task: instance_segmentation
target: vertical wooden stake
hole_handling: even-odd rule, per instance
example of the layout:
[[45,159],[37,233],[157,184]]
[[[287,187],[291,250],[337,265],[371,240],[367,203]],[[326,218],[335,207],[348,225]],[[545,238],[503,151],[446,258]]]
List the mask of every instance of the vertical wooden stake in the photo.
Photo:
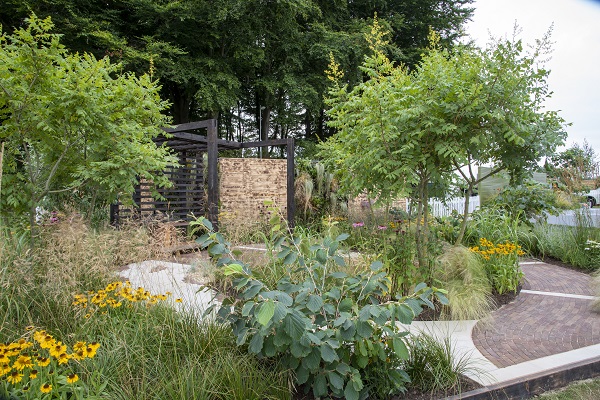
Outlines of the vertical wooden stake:
[[216,121],[214,118],[209,125],[207,131],[207,135],[208,171],[208,220],[212,223],[215,230],[218,230],[218,204],[219,200],[218,173],[218,159],[217,130]]

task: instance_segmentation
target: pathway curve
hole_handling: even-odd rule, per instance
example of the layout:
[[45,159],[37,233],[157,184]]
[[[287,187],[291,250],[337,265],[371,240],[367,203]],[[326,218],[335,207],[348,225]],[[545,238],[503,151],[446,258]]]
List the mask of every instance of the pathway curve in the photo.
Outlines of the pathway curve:
[[473,342],[479,351],[497,367],[502,368],[560,353],[593,345],[600,344],[600,314],[590,311],[594,294],[591,287],[591,277],[580,272],[541,262],[522,262],[521,266],[525,276],[523,289],[517,299],[492,313],[493,322],[485,324],[479,323],[472,333]]

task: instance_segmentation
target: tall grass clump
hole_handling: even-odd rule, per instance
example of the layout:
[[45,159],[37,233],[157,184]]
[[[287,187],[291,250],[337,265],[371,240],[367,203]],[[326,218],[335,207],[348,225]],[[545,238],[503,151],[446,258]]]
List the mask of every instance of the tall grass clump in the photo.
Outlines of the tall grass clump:
[[[42,228],[35,248],[30,248],[30,242],[17,236],[0,235],[0,343],[10,343],[24,336],[22,332],[44,330],[59,341],[70,343],[76,340],[100,343],[98,351],[79,373],[79,385],[86,389],[80,393],[84,399],[99,395],[104,399],[134,400],[187,399],[289,399],[291,394],[288,372],[275,362],[267,363],[249,354],[244,347],[238,347],[230,328],[201,318],[191,310],[177,311],[168,303],[176,301],[165,294],[150,295],[142,288],[108,302],[107,292],[129,285],[115,280],[117,270],[125,264],[153,257],[157,245],[144,228],[130,226],[121,230],[95,231],[77,219]],[[52,391],[47,394],[49,399],[61,395]]]
[[425,393],[429,392],[444,391],[447,395],[460,394],[462,377],[472,374],[479,374],[483,373],[474,366],[467,355],[457,355],[449,336],[440,341],[432,336],[422,333],[410,338],[409,356],[403,365],[404,369],[409,376],[411,381],[408,387]]
[[508,241],[513,242],[517,242],[519,237],[519,217],[513,217],[500,207],[485,207],[472,213],[472,219],[467,226],[465,235],[466,243],[470,245],[476,245],[482,237],[495,243],[502,243]]
[[448,306],[444,306],[442,310],[442,316],[454,320],[460,320],[481,319],[487,316],[493,309],[492,288],[485,269],[480,257],[465,247],[461,246],[447,247],[444,253],[439,259],[439,268],[436,272],[436,279],[442,282],[442,287],[448,291],[447,295],[449,302]]
[[193,312],[178,313],[165,303],[149,307],[134,307],[136,312],[129,312],[127,317],[97,314],[93,317],[86,319],[82,329],[89,335],[101,335],[104,351],[97,356],[96,368],[102,371],[103,378],[108,384],[106,390],[110,399],[146,400],[173,399],[285,399],[290,397],[287,372],[273,363],[264,362],[251,355],[243,348],[238,348],[230,328],[210,321],[203,321]]
[[152,250],[151,240],[143,228],[131,226],[118,231],[112,230],[97,232],[89,228],[81,218],[72,218],[42,228],[33,248],[25,233],[17,243],[15,238],[5,237],[3,241],[2,269],[3,281],[1,300],[3,304],[0,319],[3,328],[9,331],[19,332],[26,326],[31,325],[42,326],[46,329],[68,331],[73,329],[73,313],[71,305],[73,293],[97,289],[114,279],[114,274],[117,269],[128,263],[151,258]]
[[600,229],[594,226],[594,222],[588,209],[577,210],[575,216],[575,226],[565,226],[559,225],[539,224],[535,226],[533,231],[537,239],[539,255],[543,257],[552,257],[566,263],[583,269],[592,270],[598,269],[600,265]]

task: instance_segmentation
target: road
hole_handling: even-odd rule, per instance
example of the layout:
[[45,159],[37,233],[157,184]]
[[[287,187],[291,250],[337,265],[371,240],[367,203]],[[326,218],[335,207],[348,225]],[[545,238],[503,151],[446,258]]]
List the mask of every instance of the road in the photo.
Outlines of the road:
[[[569,211],[565,211],[558,216],[548,216],[548,224],[576,226],[576,212],[572,210],[567,210]],[[595,226],[600,228],[600,207],[596,206],[596,207],[589,209],[591,220],[594,225]]]

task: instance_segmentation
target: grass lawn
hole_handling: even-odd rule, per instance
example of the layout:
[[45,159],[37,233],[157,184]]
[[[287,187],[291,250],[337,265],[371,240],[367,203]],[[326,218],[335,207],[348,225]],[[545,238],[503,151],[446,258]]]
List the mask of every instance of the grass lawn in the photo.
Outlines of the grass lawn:
[[595,400],[600,399],[600,378],[597,379],[587,380],[576,382],[562,389],[546,393],[542,395],[538,396],[538,398],[548,400]]

